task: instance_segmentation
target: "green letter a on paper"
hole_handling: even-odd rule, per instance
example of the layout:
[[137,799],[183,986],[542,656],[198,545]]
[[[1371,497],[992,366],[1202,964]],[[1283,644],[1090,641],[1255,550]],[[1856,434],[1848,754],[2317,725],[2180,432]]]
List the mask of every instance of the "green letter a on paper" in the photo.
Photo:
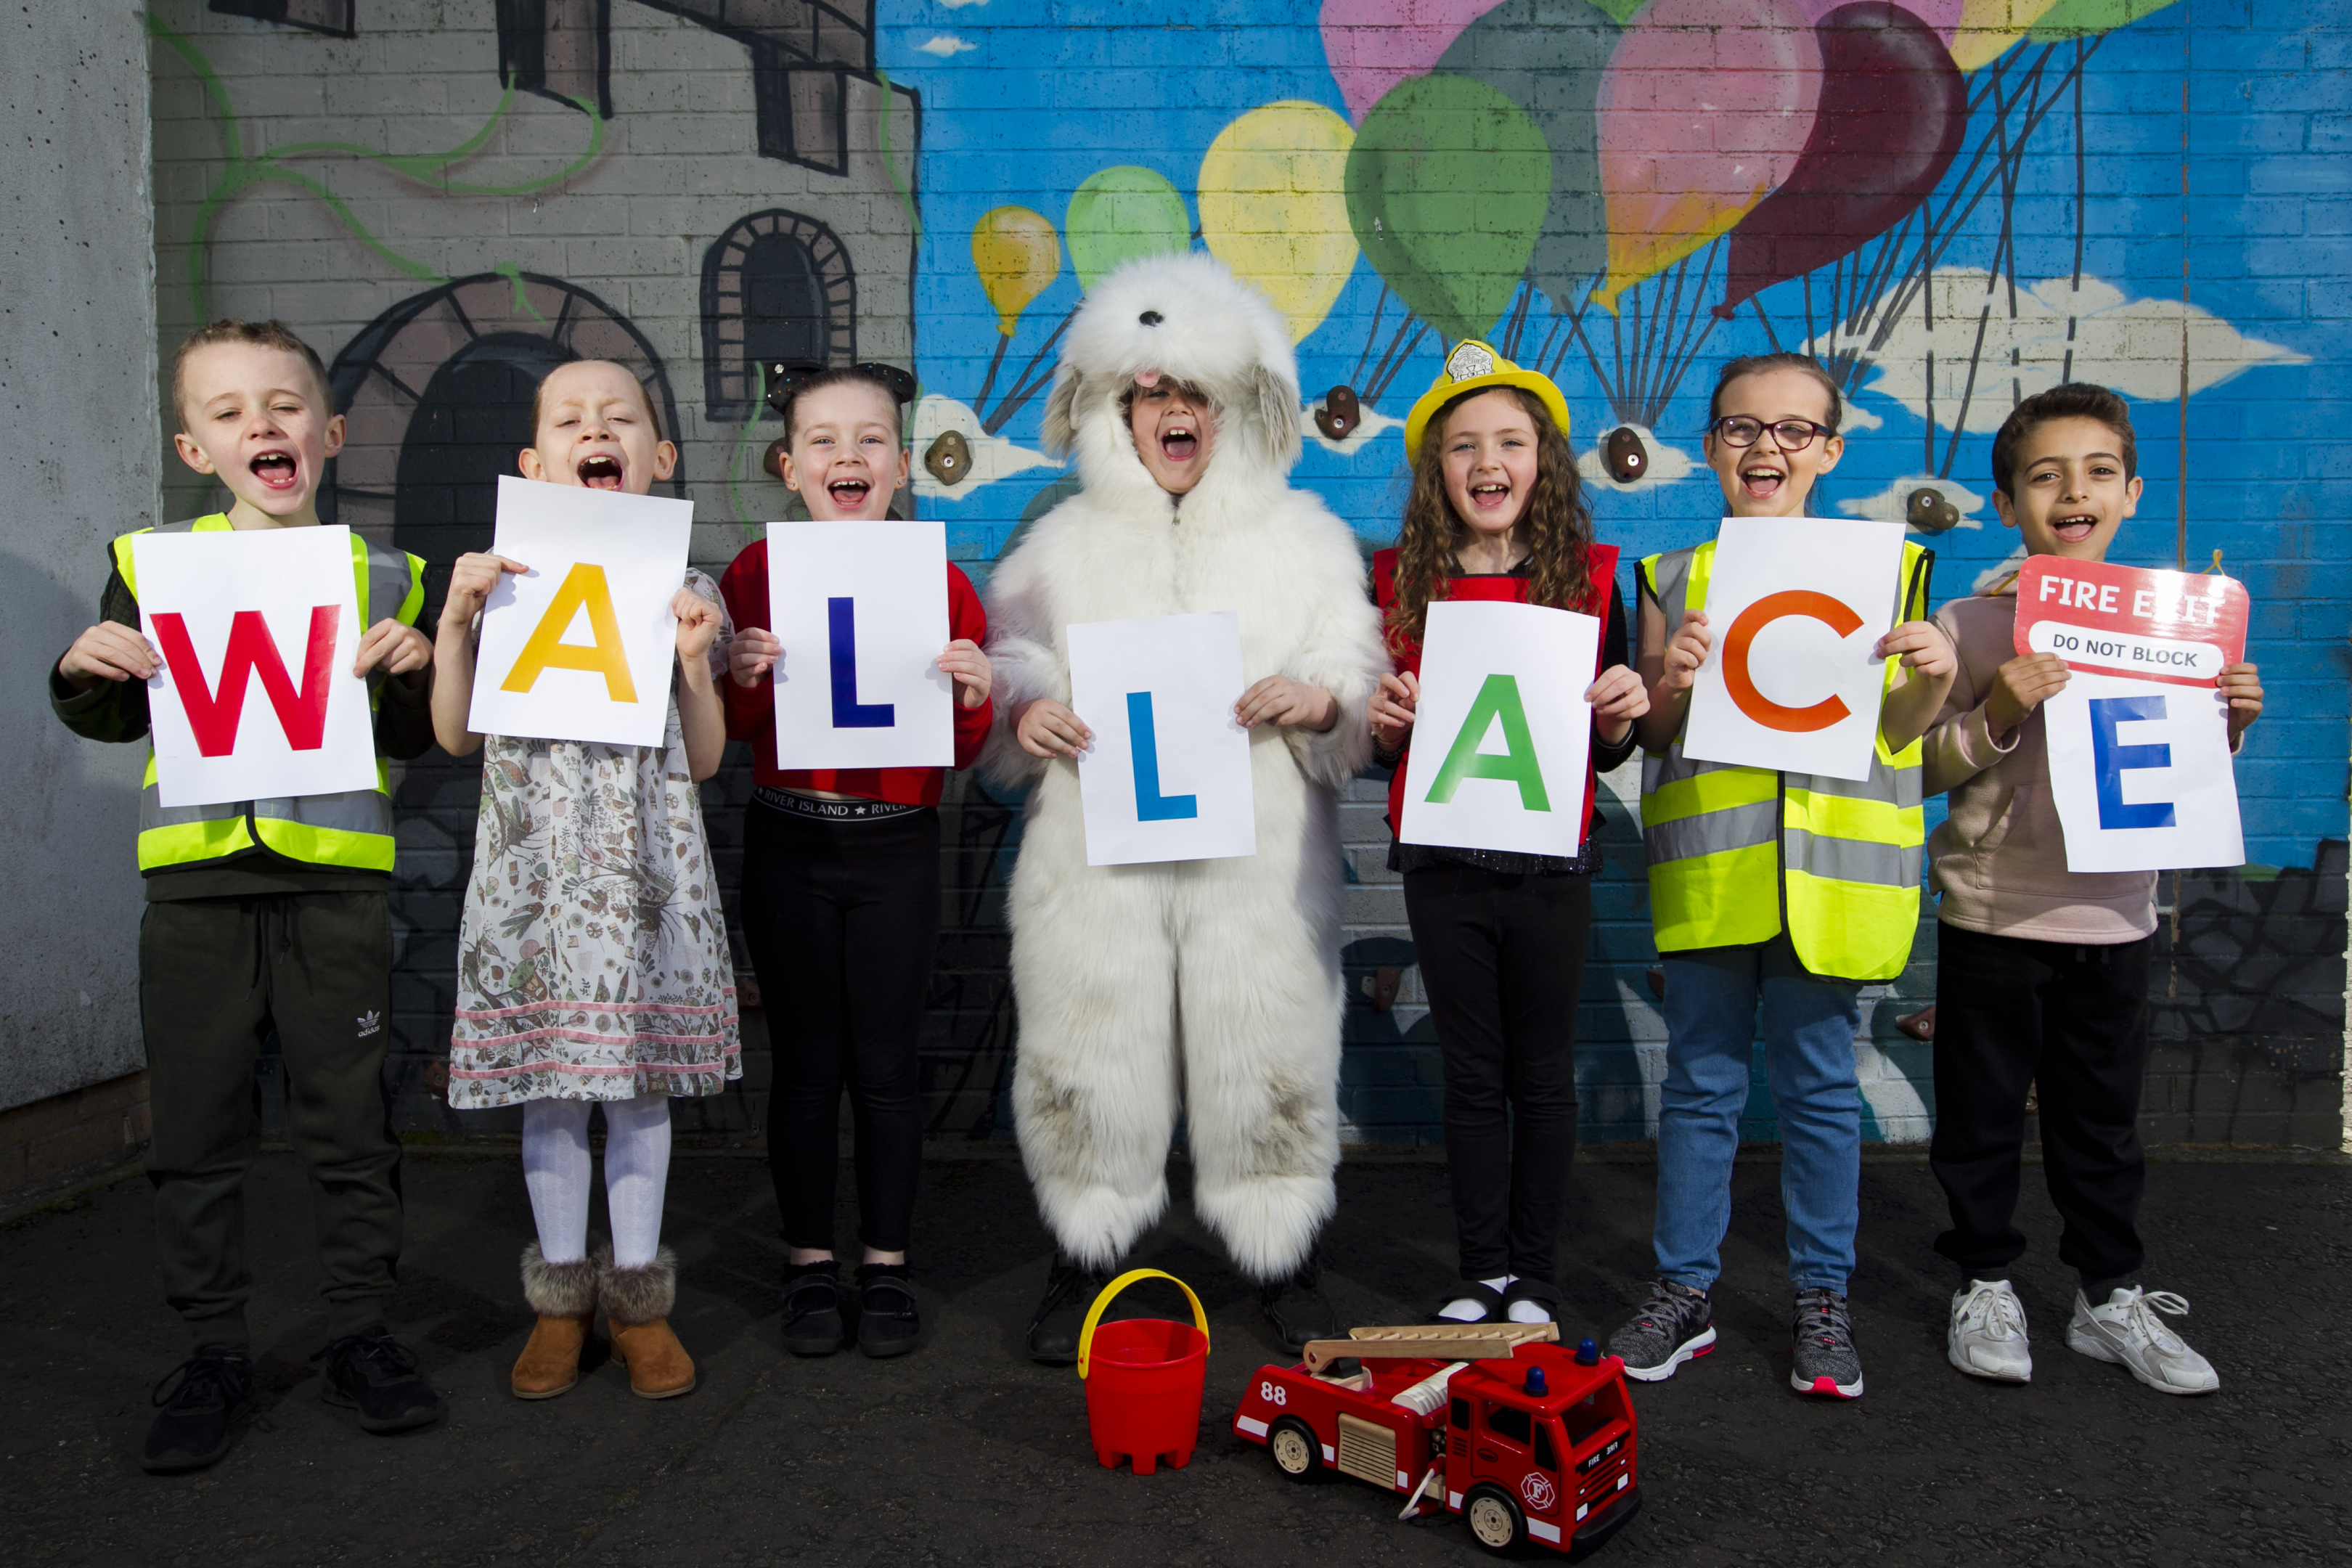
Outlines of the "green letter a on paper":
[[[1517,784],[1524,810],[1549,812],[1549,800],[1516,679],[1508,674],[1491,674],[1483,685],[1426,798],[1432,804],[1449,805],[1460,783],[1466,778],[1488,778]],[[1499,718],[1507,750],[1501,754],[1485,753],[1478,749],[1489,728]]]

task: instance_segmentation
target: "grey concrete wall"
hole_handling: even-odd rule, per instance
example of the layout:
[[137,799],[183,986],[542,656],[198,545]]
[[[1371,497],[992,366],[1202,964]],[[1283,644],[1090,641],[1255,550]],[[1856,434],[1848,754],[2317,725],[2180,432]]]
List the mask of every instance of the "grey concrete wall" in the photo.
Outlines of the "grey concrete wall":
[[6,607],[0,625],[0,1109],[113,1079],[142,1065],[135,993],[135,937],[141,904],[133,840],[141,748],[100,746],[73,738],[48,713],[45,669],[92,618],[105,575],[103,548],[111,535],[152,521],[159,488],[148,59],[141,8],[128,0],[91,7],[39,5],[0,18],[0,382],[11,451],[0,467],[10,505],[0,544]]

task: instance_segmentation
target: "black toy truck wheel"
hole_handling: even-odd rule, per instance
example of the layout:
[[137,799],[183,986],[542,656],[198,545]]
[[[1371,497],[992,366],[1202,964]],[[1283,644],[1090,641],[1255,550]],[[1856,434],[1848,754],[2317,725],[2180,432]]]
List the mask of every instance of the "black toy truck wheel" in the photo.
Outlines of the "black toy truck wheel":
[[1475,1542],[1485,1550],[1496,1555],[1513,1552],[1525,1542],[1527,1536],[1524,1516],[1513,1499],[1500,1488],[1489,1483],[1475,1486],[1465,1500],[1463,1513]]
[[1303,1420],[1294,1415],[1276,1419],[1269,1430],[1267,1444],[1268,1451],[1277,1469],[1291,1480],[1301,1482],[1312,1481],[1321,1468],[1320,1447],[1311,1427]]

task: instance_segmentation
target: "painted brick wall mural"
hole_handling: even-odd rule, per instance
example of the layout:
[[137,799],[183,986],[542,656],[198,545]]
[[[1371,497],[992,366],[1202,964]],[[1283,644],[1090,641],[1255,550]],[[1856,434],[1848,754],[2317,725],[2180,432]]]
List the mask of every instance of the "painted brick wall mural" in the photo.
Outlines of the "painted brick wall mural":
[[[1990,506],[1989,438],[2016,399],[2070,377],[2109,384],[2133,400],[2147,492],[2116,560],[2222,566],[2249,584],[2271,710],[2238,765],[2252,866],[2166,877],[2147,1131],[2168,1142],[2336,1145],[2343,1139],[2347,635],[2352,476],[2337,430],[2352,411],[2352,38],[2324,9],[2239,0],[1231,0],[1170,19],[1106,4],[971,0],[159,0],[151,7],[162,340],[213,315],[283,316],[327,353],[353,435],[332,476],[332,516],[441,563],[488,541],[493,481],[524,442],[530,385],[548,366],[582,354],[621,359],[646,382],[684,452],[676,489],[697,503],[697,560],[719,568],[787,499],[761,459],[780,428],[761,404],[763,363],[886,359],[918,368],[910,509],[947,521],[952,552],[976,577],[1072,482],[1037,439],[1060,331],[1092,279],[1133,255],[1205,247],[1265,290],[1291,321],[1313,423],[1300,473],[1373,547],[1391,538],[1404,493],[1399,424],[1451,339],[1478,333],[1560,381],[1601,533],[1631,561],[1709,535],[1720,505],[1696,451],[1714,367],[1730,355],[1796,346],[1822,356],[1850,397],[1849,453],[1814,510],[1904,522],[1936,551],[1938,603],[1992,580],[2017,549]],[[1000,911],[1019,805],[964,781],[949,805],[945,934],[923,1057],[937,1136],[1008,1136],[1002,1089],[1015,1037]],[[1358,1142],[1436,1142],[1437,1061],[1386,841],[1381,780],[1362,779],[1345,804],[1351,1005],[1344,1104]],[[1633,765],[1609,779],[1580,1070],[1591,1138],[1647,1137],[1662,1065]],[[436,1092],[478,773],[436,755],[401,779],[399,1068],[406,1124],[455,1128]],[[1933,942],[1907,973],[1868,994],[1859,1053],[1874,1135],[1924,1140],[1933,1110],[1925,1027]],[[744,1084],[690,1110],[714,1136],[757,1126],[765,1069],[758,1027]],[[749,775],[738,757],[704,798],[730,871]],[[174,468],[165,481],[174,516],[206,505],[203,487]],[[1760,1089],[1748,1134],[1775,1135]]]

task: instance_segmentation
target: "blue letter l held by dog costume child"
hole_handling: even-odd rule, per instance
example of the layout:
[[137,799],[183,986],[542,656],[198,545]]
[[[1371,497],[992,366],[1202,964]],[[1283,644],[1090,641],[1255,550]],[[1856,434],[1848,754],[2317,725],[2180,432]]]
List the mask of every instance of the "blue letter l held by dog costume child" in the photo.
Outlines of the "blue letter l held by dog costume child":
[[844,596],[828,598],[830,670],[833,726],[837,729],[893,727],[895,722],[894,703],[861,704],[857,700],[854,597]]
[[1169,796],[1161,794],[1151,694],[1146,690],[1127,694],[1134,790],[1139,821],[1149,822],[1195,818],[1199,816],[1196,795]]

